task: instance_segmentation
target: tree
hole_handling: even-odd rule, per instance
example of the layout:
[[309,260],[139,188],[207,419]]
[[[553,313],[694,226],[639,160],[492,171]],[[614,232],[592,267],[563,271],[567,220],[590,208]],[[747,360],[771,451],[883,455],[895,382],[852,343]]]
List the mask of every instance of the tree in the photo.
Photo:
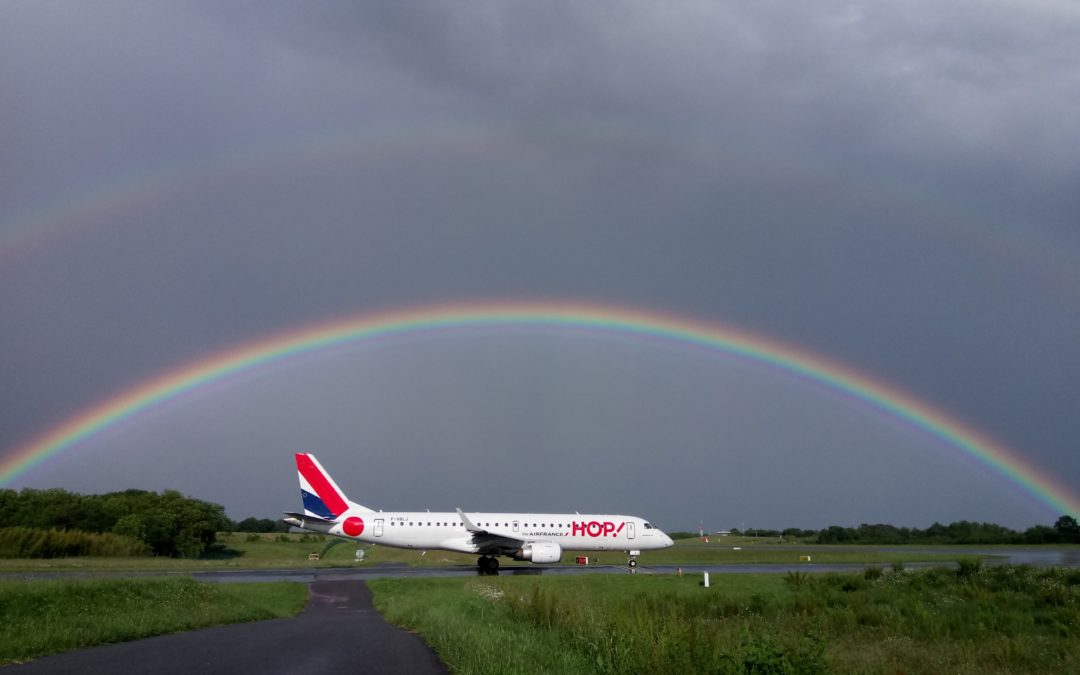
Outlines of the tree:
[[833,525],[818,533],[817,542],[823,544],[848,543],[853,541],[854,537],[851,529]]
[[217,532],[231,529],[232,523],[226,516],[222,506],[184,496],[173,490],[158,493],[141,490],[129,490],[101,495],[81,495],[60,489],[38,490],[27,488],[17,493],[11,490],[0,491],[0,523],[40,530],[72,530],[85,532],[110,533],[134,537],[148,544],[155,555],[194,557],[205,551],[214,541]]
[[1064,543],[1080,543],[1080,524],[1075,517],[1068,515],[1063,515],[1057,519],[1053,527],[1057,531],[1060,541]]
[[281,520],[267,519],[259,519],[252,517],[237,522],[232,531],[239,532],[260,533],[283,532],[287,532],[289,526]]
[[1059,536],[1057,530],[1047,526],[1041,525],[1037,525],[1026,530],[1023,534],[1023,543],[1028,544],[1039,544],[1056,543]]

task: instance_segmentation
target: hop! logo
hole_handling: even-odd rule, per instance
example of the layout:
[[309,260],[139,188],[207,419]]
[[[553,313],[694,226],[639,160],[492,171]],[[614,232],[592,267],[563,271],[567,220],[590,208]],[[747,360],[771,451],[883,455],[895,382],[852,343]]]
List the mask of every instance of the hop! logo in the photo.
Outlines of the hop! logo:
[[342,524],[342,529],[346,535],[353,536],[359,536],[364,530],[365,525],[363,520],[359,517],[352,516],[346,519]]
[[600,522],[598,521],[580,522],[575,521],[571,523],[572,531],[573,536],[579,535],[593,537],[597,537],[618,536],[625,526],[625,523],[620,523],[616,528],[616,524],[610,521]]

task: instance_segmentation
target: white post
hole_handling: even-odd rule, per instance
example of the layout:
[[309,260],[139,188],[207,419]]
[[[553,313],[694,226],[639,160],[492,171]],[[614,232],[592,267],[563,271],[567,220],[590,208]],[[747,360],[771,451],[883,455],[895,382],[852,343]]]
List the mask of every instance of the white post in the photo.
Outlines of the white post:
[[709,574],[708,572],[704,572],[704,587],[708,588],[710,586],[709,579]]

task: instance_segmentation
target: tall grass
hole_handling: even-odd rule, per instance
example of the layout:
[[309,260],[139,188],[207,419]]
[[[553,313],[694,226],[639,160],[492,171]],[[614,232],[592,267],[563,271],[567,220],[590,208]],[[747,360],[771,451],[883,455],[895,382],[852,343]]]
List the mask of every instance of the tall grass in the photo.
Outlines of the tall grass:
[[[483,581],[369,582],[389,619],[420,631],[440,653],[453,648],[452,668],[462,673],[557,672],[567,670],[546,660],[555,653],[562,664],[572,659],[581,668],[598,673],[679,672],[754,673],[891,672],[1013,673],[1018,672],[1080,672],[1080,572],[1022,567],[984,567],[973,564],[955,569],[893,571],[876,568],[872,572],[835,575],[799,575],[723,576],[709,589],[698,587],[696,579],[668,577],[501,577]],[[527,655],[520,665],[468,657],[469,653],[498,654],[506,650]]]
[[78,581],[0,581],[0,663],[19,661],[51,653],[109,642],[117,642],[213,625],[289,616],[299,612],[307,599],[304,585],[286,582],[230,585],[201,583],[188,578],[158,579],[86,580]]
[[17,526],[0,529],[0,558],[55,558],[84,556],[121,557],[144,556],[150,554],[150,547],[143,542],[132,537],[106,533],[92,533],[72,530],[40,529]]

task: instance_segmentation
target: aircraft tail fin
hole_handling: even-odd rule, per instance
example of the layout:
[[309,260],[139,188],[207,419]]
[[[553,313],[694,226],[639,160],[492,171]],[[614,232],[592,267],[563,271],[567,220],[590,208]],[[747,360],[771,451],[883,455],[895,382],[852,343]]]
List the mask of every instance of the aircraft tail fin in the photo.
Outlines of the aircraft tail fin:
[[305,514],[328,520],[335,520],[348,510],[372,511],[371,509],[350,501],[325,469],[321,465],[313,454],[297,452],[295,456],[301,493]]

